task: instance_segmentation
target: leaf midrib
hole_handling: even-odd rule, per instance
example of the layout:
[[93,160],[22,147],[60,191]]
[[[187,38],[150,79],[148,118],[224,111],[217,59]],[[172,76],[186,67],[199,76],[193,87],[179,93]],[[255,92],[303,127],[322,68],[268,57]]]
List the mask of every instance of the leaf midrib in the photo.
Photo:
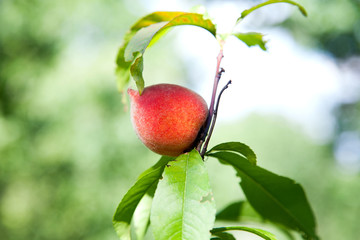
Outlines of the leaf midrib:
[[188,153],[186,160],[185,170],[184,174],[185,172],[184,187],[183,196],[182,213],[182,222],[181,235],[181,239],[183,239],[184,225],[185,205],[186,196],[187,194],[186,195],[187,189],[187,183],[188,171],[189,159],[189,155]]

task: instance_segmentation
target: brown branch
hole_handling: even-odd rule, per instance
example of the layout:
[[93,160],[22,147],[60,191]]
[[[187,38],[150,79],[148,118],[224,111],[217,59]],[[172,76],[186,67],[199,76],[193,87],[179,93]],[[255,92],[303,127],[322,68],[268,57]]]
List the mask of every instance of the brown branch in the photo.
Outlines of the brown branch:
[[200,153],[200,154],[203,158],[205,154],[206,153],[209,142],[213,132],[217,117],[218,109],[220,101],[222,94],[228,87],[232,82],[230,79],[228,82],[223,88],[220,92],[217,99],[216,104],[216,106],[213,113],[210,129],[208,131],[206,140],[204,144]]

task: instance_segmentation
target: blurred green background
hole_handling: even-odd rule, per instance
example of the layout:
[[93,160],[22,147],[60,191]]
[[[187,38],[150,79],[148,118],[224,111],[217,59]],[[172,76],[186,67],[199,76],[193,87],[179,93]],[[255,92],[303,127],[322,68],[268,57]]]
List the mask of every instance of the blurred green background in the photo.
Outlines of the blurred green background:
[[[126,31],[136,20],[167,1],[123,0],[70,0],[57,1],[35,0],[0,0],[0,239],[5,240],[118,239],[112,227],[112,216],[121,198],[140,173],[156,162],[159,156],[147,150],[140,142],[132,130],[129,113],[121,102],[121,95],[117,92],[114,73],[116,54]],[[358,239],[360,210],[360,144],[360,94],[356,92],[350,100],[336,102],[332,112],[333,127],[327,139],[320,142],[313,139],[303,131],[299,125],[278,114],[253,112],[235,120],[220,122],[215,130],[212,145],[224,141],[239,141],[247,143],[257,152],[260,166],[294,179],[303,185],[317,217],[319,232],[322,239]],[[296,11],[270,27],[287,29],[302,47],[322,52],[334,61],[341,71],[346,68],[343,76],[355,76],[354,89],[358,89],[360,76],[360,0],[305,0],[301,2],[309,12],[309,17],[303,20]],[[176,54],[176,31],[164,41],[159,42],[145,57],[145,75],[148,85],[160,82],[172,82],[192,87],[200,85],[192,81],[189,65]],[[208,165],[218,209],[243,197],[238,187],[235,173],[210,159]],[[231,1],[181,1],[183,8],[199,4],[208,5]],[[242,1],[245,5],[259,1]],[[237,109],[242,106],[236,102]]]

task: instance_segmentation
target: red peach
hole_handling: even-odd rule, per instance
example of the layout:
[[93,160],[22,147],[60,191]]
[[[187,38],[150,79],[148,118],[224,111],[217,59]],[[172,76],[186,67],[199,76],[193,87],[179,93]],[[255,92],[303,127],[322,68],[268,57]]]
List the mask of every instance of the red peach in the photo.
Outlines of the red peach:
[[138,136],[145,146],[154,152],[162,155],[173,156],[177,156],[190,148],[194,142],[200,130],[207,118],[208,114],[207,104],[201,96],[194,92],[184,87],[172,84],[160,84],[146,87],[141,95],[136,91],[132,89],[127,89],[131,100],[131,116],[133,125]]

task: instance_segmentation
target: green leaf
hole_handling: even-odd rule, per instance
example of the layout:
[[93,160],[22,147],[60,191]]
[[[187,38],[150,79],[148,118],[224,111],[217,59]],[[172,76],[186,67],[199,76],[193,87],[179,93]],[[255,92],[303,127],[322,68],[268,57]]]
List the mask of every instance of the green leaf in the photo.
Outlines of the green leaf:
[[136,208],[131,221],[131,239],[134,240],[143,240],[144,238],[150,223],[150,213],[153,197],[157,186],[157,182],[155,182],[142,198]]
[[141,94],[143,89],[144,89],[144,80],[142,75],[143,69],[143,58],[142,56],[138,58],[137,58],[132,66],[131,65],[130,71],[133,78],[135,82],[138,89],[139,89],[139,93]]
[[137,31],[136,33],[129,42],[126,48],[124,53],[125,61],[127,62],[131,62],[136,58],[138,58],[142,56],[157,32],[159,32],[161,28],[163,28],[169,22],[159,22],[143,28]]
[[[195,13],[191,13],[177,12],[173,13],[169,12],[158,12],[149,15],[141,20],[131,28],[131,31],[125,36],[125,40],[119,51],[117,59],[117,74],[127,70],[131,67],[131,73],[135,80],[140,94],[144,87],[144,82],[142,74],[143,69],[142,58],[147,47],[152,44],[162,36],[162,33],[172,27],[183,25],[191,25],[200,27],[210,32],[216,38],[216,26],[208,19],[204,19],[203,15]],[[129,77],[126,75],[118,75],[118,87],[124,87],[129,81]],[[124,89],[118,89],[121,91]]]
[[226,240],[236,240],[236,239],[232,234],[225,232],[215,232],[211,234],[218,237],[217,239]]
[[[239,201],[230,204],[216,214],[216,220],[225,221],[239,222],[242,221],[242,222],[247,221],[255,222],[264,224],[265,223],[272,223],[270,222],[266,222],[265,219],[260,216],[253,208],[249,203],[248,201]],[[280,230],[288,239],[293,240],[295,239],[290,230],[282,225],[277,224],[273,224],[273,226]]]
[[231,230],[235,230],[246,231],[252,233],[261,237],[264,239],[269,240],[277,240],[277,238],[271,233],[267,231],[260,229],[248,227],[240,226],[233,226],[231,227],[225,227],[215,228],[211,230],[211,232],[213,235],[217,235],[219,232],[223,232]]
[[233,35],[239,39],[239,40],[243,41],[249,47],[258,45],[262,50],[267,51],[266,44],[267,41],[263,40],[263,34],[254,32],[249,32],[247,33],[234,33]]
[[250,147],[243,143],[239,142],[225,142],[227,143],[222,143],[215,146],[212,149],[207,152],[207,154],[219,151],[231,151],[236,152],[240,154],[246,158],[249,162],[255,165],[256,165],[256,160],[257,158],[255,153]]
[[152,230],[156,240],[181,239],[209,240],[210,236],[210,230],[213,226],[216,212],[214,199],[213,199],[207,171],[203,161],[199,153],[195,149],[189,153],[181,155],[174,161],[168,163],[168,167],[165,168],[162,181],[160,179],[154,198],[150,217]]
[[117,69],[116,67],[117,83],[118,91],[122,92],[127,85],[130,79],[130,74],[129,72],[132,62],[125,61],[125,50],[129,42],[136,33],[138,31],[142,28],[149,26],[153,24],[161,22],[168,21],[179,15],[184,14],[184,12],[155,12],[142,18],[134,24],[126,34],[117,55],[116,61]]
[[227,206],[216,214],[216,220],[229,221],[247,221],[249,220],[259,222],[264,222],[264,220],[251,206],[247,201],[239,201],[231,204]]
[[130,63],[128,67],[124,65],[124,67],[119,67],[119,65],[116,69],[117,83],[116,81],[117,87],[117,88],[121,93],[125,89],[129,82],[130,78],[130,73],[129,69],[131,65],[130,66]]
[[249,9],[245,10],[240,14],[242,15],[238,18],[237,22],[239,22],[252,12],[262,7],[270,4],[279,3],[287,3],[298,7],[299,11],[305,16],[307,16],[307,13],[304,7],[297,3],[293,1],[289,0],[269,0],[265,2],[254,6]]
[[238,201],[229,205],[225,208],[216,214],[216,220],[234,221],[238,221],[241,215],[242,215],[241,212],[243,205],[246,202],[242,201]]
[[277,175],[257,166],[252,165],[242,157],[237,154],[230,152],[217,152],[209,155],[233,166],[242,180],[240,184],[249,202],[253,207],[261,216],[270,221],[281,224],[291,229],[297,230],[302,233],[305,239],[318,239],[315,229],[316,229],[316,225],[314,216],[303,189],[301,186],[290,179],[282,176]]
[[154,166],[142,173],[136,183],[130,189],[125,195],[118,206],[114,215],[113,220],[113,224],[116,231],[121,240],[130,240],[131,221],[136,208],[141,200],[147,192],[151,193],[151,189],[155,188],[163,172],[165,166],[169,161],[174,159],[169,157],[162,157]]
[[131,27],[131,32],[136,31],[144,27],[146,27],[152,25],[152,24],[167,21],[169,21],[174,18],[180,15],[185,14],[185,12],[172,12],[162,11],[158,11],[147,15],[139,20]]

